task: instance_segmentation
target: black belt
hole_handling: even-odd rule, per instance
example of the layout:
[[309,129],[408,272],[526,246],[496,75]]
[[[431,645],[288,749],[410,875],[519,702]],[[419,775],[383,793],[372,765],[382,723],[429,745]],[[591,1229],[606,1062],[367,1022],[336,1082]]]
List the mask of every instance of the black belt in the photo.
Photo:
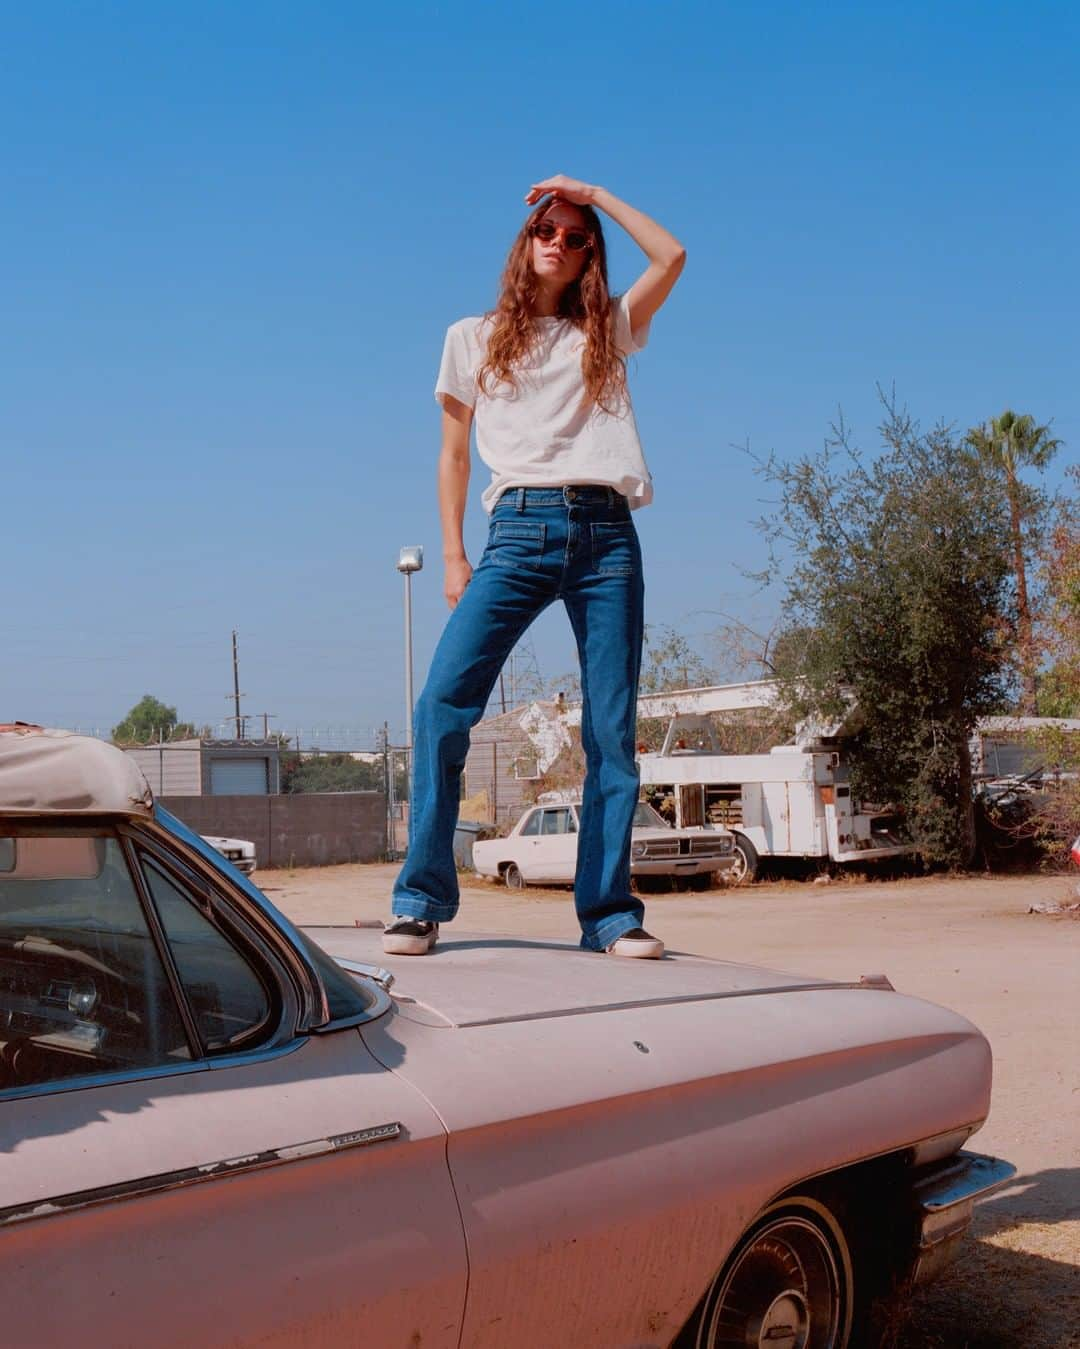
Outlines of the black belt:
[[552,504],[551,498],[559,494],[567,504],[578,504],[589,505],[602,504],[611,506],[620,505],[629,506],[628,499],[608,485],[592,484],[573,484],[564,486],[540,487],[513,487],[505,489],[496,501],[496,505],[513,504],[520,510],[530,503],[541,504]]

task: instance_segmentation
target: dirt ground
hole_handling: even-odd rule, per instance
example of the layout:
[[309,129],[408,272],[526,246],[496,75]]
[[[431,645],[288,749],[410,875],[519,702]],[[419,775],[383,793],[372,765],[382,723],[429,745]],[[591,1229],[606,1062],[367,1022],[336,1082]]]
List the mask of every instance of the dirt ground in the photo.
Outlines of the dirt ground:
[[[829,977],[886,972],[897,989],[953,1007],[981,1027],[992,1044],[996,1064],[992,1116],[971,1147],[1007,1158],[1020,1168],[1016,1182],[978,1207],[967,1257],[945,1277],[897,1309],[891,1349],[1065,1349],[1080,1346],[1080,920],[1027,913],[1032,902],[1076,899],[1074,877],[1021,876],[914,879],[873,883],[771,883],[694,895],[646,896],[648,926],[675,949]],[[255,878],[283,911],[298,922],[366,924],[385,917],[395,866],[359,865],[295,871],[261,871]],[[577,933],[570,894],[561,890],[515,892],[475,879],[464,887],[458,925],[470,931],[574,939]]]

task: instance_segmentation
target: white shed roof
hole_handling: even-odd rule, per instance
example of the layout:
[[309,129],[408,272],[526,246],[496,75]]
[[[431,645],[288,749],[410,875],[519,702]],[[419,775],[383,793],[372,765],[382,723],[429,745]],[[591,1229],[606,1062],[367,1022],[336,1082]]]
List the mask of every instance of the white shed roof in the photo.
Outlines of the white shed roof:
[[19,724],[0,726],[0,814],[95,813],[148,815],[152,809],[152,793],[145,777],[130,756],[103,741],[69,732]]

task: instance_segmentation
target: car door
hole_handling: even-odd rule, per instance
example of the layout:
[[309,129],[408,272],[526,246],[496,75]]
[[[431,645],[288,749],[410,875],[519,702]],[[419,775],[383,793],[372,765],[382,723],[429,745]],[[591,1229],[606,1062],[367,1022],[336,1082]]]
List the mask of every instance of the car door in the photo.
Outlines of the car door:
[[517,832],[511,836],[507,842],[511,845],[508,851],[513,853],[511,860],[515,861],[525,880],[541,880],[544,875],[544,843],[541,837],[541,828],[544,812],[538,808],[525,818]]
[[296,995],[272,949],[219,894],[213,908],[165,853],[140,850],[121,830],[48,827],[0,839],[0,1273],[4,1288],[4,1342],[23,1349],[81,1343],[115,1346],[442,1345],[458,1344],[466,1271],[463,1235],[446,1168],[444,1129],[421,1095],[371,1057],[354,1025],[317,1036],[289,1033],[289,1014]]
[[545,807],[542,813],[538,843],[535,879],[563,883],[572,882],[575,874],[577,850],[577,828],[574,814],[571,806]]

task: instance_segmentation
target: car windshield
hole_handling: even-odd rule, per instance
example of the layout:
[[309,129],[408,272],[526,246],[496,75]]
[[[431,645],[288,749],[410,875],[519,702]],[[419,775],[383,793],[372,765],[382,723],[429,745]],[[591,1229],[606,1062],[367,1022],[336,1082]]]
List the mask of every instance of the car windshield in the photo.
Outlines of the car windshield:
[[667,828],[671,827],[651,806],[644,802],[639,802],[635,809],[633,820],[633,828]]

